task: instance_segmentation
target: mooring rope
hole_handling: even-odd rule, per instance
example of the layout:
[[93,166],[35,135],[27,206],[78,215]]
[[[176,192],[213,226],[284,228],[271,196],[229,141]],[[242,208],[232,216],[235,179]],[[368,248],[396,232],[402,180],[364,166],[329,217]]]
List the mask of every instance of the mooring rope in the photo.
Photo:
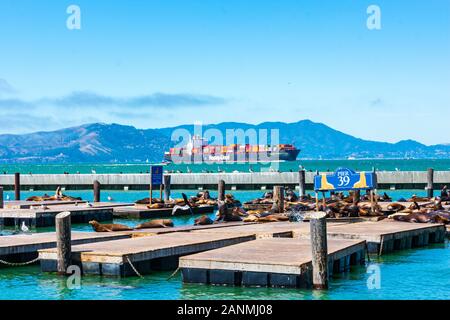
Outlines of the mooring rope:
[[368,245],[366,241],[365,244],[365,248],[366,254],[368,261],[369,264],[371,261],[370,259],[370,255]]
[[0,259],[0,263],[10,266],[23,266],[35,263],[36,262],[39,260],[39,257],[36,258],[32,260],[27,262],[17,263],[8,262]]
[[136,274],[138,276],[141,278],[144,278],[137,270],[130,260],[129,257],[126,257],[127,260],[133,270]]
[[384,238],[385,237],[381,236],[381,241],[379,250],[378,255],[379,256],[381,256],[383,251],[384,242]]
[[166,279],[169,280],[177,274],[180,269],[180,267],[179,267]]

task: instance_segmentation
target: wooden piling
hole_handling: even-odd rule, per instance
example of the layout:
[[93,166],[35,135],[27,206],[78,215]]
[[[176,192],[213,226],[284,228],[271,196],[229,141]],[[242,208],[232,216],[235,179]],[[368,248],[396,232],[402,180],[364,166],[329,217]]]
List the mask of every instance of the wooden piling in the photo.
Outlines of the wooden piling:
[[357,205],[357,204],[360,200],[360,190],[358,189],[356,190],[354,190],[353,195],[353,205]]
[[306,196],[306,171],[303,169],[299,171],[299,197],[301,198],[305,196]]
[[168,202],[170,200],[171,190],[171,176],[169,175],[164,175],[164,202]]
[[55,221],[56,229],[57,251],[57,268],[58,274],[63,275],[67,274],[67,269],[71,264],[71,219],[70,212],[61,212],[56,216]]
[[3,209],[4,207],[4,193],[3,188],[4,187],[0,186],[0,209]]
[[225,200],[225,182],[224,180],[220,180],[218,184],[218,200],[223,201]]
[[284,193],[285,191],[283,186],[274,186],[273,195],[274,204],[278,213],[283,213],[284,211]]
[[327,239],[326,216],[325,212],[317,212],[311,214],[310,223],[311,244],[312,250],[312,271],[313,287],[316,289],[328,289],[328,258]]
[[427,188],[426,186],[427,192],[427,196],[428,198],[432,198],[434,195],[434,170],[433,168],[429,168],[427,171]]
[[95,180],[93,184],[94,200],[94,202],[98,202],[102,201],[100,199],[101,185],[99,181],[97,180]]
[[15,183],[14,187],[15,191],[15,200],[20,200],[20,188],[21,190],[20,181],[20,173],[15,173]]

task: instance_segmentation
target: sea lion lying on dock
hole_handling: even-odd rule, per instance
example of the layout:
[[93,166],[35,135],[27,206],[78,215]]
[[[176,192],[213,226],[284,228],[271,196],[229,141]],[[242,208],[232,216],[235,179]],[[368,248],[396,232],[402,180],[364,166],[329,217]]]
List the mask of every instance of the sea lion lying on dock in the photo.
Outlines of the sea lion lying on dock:
[[387,206],[387,210],[390,211],[398,212],[403,210],[407,208],[403,205],[398,203],[392,203]]
[[195,218],[194,225],[210,225],[214,223],[214,221],[212,219],[205,215],[204,215],[200,217],[196,219]]
[[55,195],[51,196],[47,194],[45,194],[42,196],[32,196],[27,198],[26,201],[34,201],[38,202],[47,201],[82,201],[82,198],[78,197],[74,197],[68,196],[62,193],[62,191],[61,187],[58,187],[55,192]]
[[129,231],[133,230],[133,229],[125,225],[119,224],[101,224],[94,220],[90,221],[89,222],[89,223],[93,228],[96,232],[105,232],[124,231]]
[[[146,198],[135,201],[135,204],[140,204],[149,205],[150,203],[150,198],[148,197]],[[157,198],[152,198],[152,204],[159,203],[164,203],[161,199]]]
[[136,226],[135,229],[143,229],[156,228],[160,228],[173,227],[174,225],[173,221],[170,219],[155,219],[157,220],[153,220],[146,222],[145,222]]

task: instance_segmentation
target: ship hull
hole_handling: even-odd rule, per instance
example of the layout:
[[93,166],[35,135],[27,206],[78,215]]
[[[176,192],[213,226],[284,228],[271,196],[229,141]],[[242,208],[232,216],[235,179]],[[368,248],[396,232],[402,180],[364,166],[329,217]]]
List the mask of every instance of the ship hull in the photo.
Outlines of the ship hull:
[[251,153],[239,154],[235,153],[214,155],[207,154],[185,155],[182,157],[175,157],[169,154],[164,155],[164,160],[168,162],[177,163],[221,163],[225,162],[230,163],[255,162],[263,162],[286,161],[295,161],[297,157],[301,150],[296,149],[294,150],[285,150],[278,152],[273,152]]

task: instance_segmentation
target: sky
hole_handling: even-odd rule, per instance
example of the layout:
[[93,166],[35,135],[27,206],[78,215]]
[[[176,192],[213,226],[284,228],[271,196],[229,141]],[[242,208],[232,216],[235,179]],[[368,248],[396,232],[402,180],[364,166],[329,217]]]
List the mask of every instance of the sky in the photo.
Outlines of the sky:
[[[215,123],[227,121],[258,123],[268,121],[294,122],[305,119],[324,123],[333,128],[364,139],[393,142],[405,139],[413,139],[426,144],[450,143],[447,135],[450,92],[450,0],[282,0],[274,1],[252,0],[114,0],[0,0],[0,133],[23,133],[61,128],[96,122],[128,124],[141,128],[158,128],[196,122]],[[381,13],[381,29],[371,30],[367,27],[369,5],[378,5]],[[67,10],[73,4],[80,8],[80,29],[68,29],[66,20],[73,21]]]

